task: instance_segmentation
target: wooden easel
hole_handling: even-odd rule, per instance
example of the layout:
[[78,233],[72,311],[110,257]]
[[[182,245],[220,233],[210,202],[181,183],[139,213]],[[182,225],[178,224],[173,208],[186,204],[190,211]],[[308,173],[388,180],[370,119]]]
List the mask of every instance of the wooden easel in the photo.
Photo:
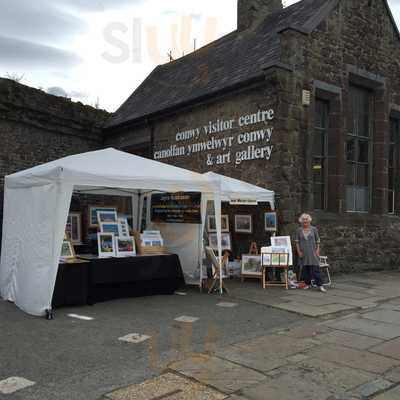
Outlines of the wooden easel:
[[257,243],[255,242],[251,242],[249,252],[250,255],[259,255],[258,246],[257,248]]

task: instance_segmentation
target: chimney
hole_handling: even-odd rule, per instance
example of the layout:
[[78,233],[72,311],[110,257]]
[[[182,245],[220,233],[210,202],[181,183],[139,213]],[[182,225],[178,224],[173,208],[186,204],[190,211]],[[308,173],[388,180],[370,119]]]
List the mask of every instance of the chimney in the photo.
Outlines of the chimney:
[[238,0],[238,30],[241,31],[254,27],[263,20],[270,14],[283,8],[282,1],[280,0]]

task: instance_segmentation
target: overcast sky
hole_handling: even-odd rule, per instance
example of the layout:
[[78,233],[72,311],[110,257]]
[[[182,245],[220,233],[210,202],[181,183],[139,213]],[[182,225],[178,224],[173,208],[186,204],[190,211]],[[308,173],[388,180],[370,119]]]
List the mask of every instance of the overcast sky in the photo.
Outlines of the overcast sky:
[[[194,38],[197,48],[236,29],[237,0],[32,0],[0,0],[0,76],[11,75],[24,76],[22,83],[43,89],[51,93],[70,97],[74,100],[93,105],[99,99],[100,107],[112,111],[118,108],[151,71],[157,65],[168,61],[169,51],[175,59],[194,50]],[[400,26],[400,0],[388,0],[396,21]],[[298,0],[285,0],[287,6]]]

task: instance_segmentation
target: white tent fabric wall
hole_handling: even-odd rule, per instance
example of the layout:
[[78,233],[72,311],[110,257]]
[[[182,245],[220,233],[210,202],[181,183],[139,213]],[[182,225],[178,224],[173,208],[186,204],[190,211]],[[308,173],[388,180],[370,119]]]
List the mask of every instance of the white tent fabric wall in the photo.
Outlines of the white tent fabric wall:
[[200,235],[201,226],[193,224],[151,224],[151,229],[161,230],[160,231],[164,240],[164,244],[170,253],[178,254],[184,275],[185,283],[190,285],[194,284],[198,285],[198,273],[200,261],[199,257],[200,255],[199,249],[201,246],[202,235]]
[[53,292],[58,268],[48,268],[48,266],[58,265],[67,217],[72,194],[72,185],[55,183],[43,186],[11,189],[7,189],[7,177],[5,195],[0,280],[1,295],[5,300],[14,301],[27,313],[37,315],[38,309],[42,311],[50,307],[49,294]]

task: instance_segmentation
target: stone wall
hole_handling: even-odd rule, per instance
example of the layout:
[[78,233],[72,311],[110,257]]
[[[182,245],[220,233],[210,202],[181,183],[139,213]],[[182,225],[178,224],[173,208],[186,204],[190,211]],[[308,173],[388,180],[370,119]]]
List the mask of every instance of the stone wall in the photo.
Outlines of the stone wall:
[[7,79],[0,79],[0,217],[2,221],[4,176],[30,167],[66,156],[92,150],[102,148],[103,144],[102,131],[102,126],[109,113],[89,107],[79,103],[74,103],[67,99],[46,94],[42,91],[22,85]]
[[[284,61],[296,66],[297,92],[300,96],[300,89],[309,89],[313,94],[313,101],[310,107],[302,107],[297,127],[303,139],[304,157],[302,208],[313,213],[324,243],[323,252],[330,257],[334,270],[346,272],[386,268],[397,268],[400,264],[400,217],[387,215],[388,160],[389,120],[392,109],[397,109],[400,102],[400,42],[383,1],[351,0],[341,2],[328,18],[309,36],[287,32],[283,36],[289,47],[295,45],[298,50],[295,56],[291,52]],[[347,111],[349,107],[349,84],[360,85],[369,89],[374,93],[373,135],[372,144],[373,158],[372,195],[371,214],[347,213],[345,205],[346,162],[345,145],[347,130]],[[312,207],[313,203],[312,183],[313,175],[311,160],[314,128],[314,101],[317,96],[329,101],[330,111],[328,178],[328,212],[315,212]],[[397,215],[400,215],[400,201],[396,198]]]

